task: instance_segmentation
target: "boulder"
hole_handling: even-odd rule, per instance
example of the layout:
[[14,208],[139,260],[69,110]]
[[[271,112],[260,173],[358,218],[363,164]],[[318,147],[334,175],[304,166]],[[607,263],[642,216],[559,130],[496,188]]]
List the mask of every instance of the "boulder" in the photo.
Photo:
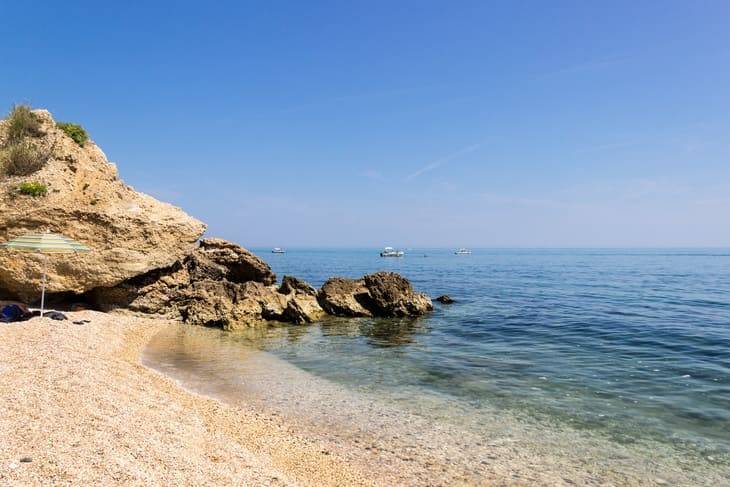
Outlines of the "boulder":
[[431,299],[424,294],[414,292],[411,284],[408,280],[396,273],[390,272],[380,272],[364,276],[363,280],[370,296],[371,310],[375,316],[395,317],[418,316],[433,310]]
[[225,279],[231,282],[240,283],[251,281],[259,282],[268,285],[275,284],[276,276],[265,262],[257,256],[246,249],[234,243],[219,239],[201,239],[199,248],[195,252],[196,256],[206,259],[218,269],[222,270],[222,275],[208,276],[215,279]]
[[280,288],[270,284],[276,277],[266,263],[240,246],[217,239],[206,240],[185,259],[167,268],[155,270],[128,280],[114,287],[93,289],[87,296],[94,305],[104,310],[121,308],[136,312],[161,315],[191,324],[215,327],[231,330],[262,325],[275,321],[303,324],[318,321],[325,315],[317,300],[316,290],[306,282],[290,276],[285,277]]
[[88,299],[97,307],[105,311],[121,308],[136,312],[161,315],[195,324],[210,326],[218,326],[229,329],[257,324],[265,320],[280,320],[284,318],[289,297],[280,294],[275,286],[269,285],[276,277],[266,263],[242,247],[219,239],[206,239],[187,257],[166,268],[153,270],[112,287],[97,288],[87,293]]
[[118,309],[127,309],[134,312],[160,315],[179,320],[180,315],[177,305],[180,297],[191,285],[191,278],[187,259],[163,269],[157,269],[131,279],[112,287],[102,287],[96,288],[85,294],[85,298],[97,308],[103,311],[110,311]]
[[442,295],[436,298],[436,300],[442,304],[451,304],[455,302],[450,296],[446,295]]
[[282,321],[298,324],[303,324],[312,323],[321,320],[325,315],[324,311],[317,300],[316,296],[309,294],[295,294],[289,298],[282,317]]
[[414,292],[411,283],[397,273],[385,272],[380,272],[374,274],[366,275],[362,279],[356,280],[341,278],[330,278],[321,288],[318,295],[318,300],[321,306],[327,313],[338,316],[360,316],[397,317],[418,316],[433,310],[431,299],[424,294]]
[[357,316],[366,317],[373,316],[372,312],[368,309],[370,305],[369,301],[370,297],[364,281],[335,277],[328,280],[324,283],[317,296],[319,304],[326,313],[337,316],[349,316],[353,317]]
[[293,292],[315,296],[318,294],[315,288],[306,282],[295,277],[291,276],[284,276],[280,287],[279,292],[283,294],[289,294]]
[[323,318],[325,314],[317,299],[317,292],[314,287],[302,280],[291,276],[285,276],[278,291],[287,297],[287,304],[282,317],[283,321],[299,324],[311,323],[319,320]]
[[[49,159],[38,171],[26,176],[0,176],[0,242],[29,233],[48,231],[64,234],[89,246],[92,251],[88,254],[48,256],[47,261],[48,291],[81,293],[100,287],[113,287],[129,279],[157,269],[169,267],[189,255],[206,228],[204,224],[175,207],[138,192],[120,180],[116,169],[92,140],[81,147],[56,126],[51,114],[44,110],[35,110],[34,114],[42,123],[41,135],[32,142],[47,151]],[[42,273],[42,261],[37,255],[5,251],[0,251],[0,295],[15,296],[25,300],[37,299]],[[35,198],[17,193],[20,183],[37,181],[48,187],[47,195]],[[4,143],[5,124],[0,121],[0,144]]]

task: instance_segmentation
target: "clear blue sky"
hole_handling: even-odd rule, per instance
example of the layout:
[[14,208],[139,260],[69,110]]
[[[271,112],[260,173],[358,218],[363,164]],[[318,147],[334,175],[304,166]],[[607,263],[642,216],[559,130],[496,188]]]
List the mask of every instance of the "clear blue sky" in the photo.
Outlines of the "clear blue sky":
[[722,1],[498,2],[477,1],[249,2],[122,2],[0,2],[0,107],[22,100],[51,110],[58,119],[83,123],[131,186],[178,205],[209,224],[209,234],[236,240],[245,245],[402,246],[730,246],[730,2]]

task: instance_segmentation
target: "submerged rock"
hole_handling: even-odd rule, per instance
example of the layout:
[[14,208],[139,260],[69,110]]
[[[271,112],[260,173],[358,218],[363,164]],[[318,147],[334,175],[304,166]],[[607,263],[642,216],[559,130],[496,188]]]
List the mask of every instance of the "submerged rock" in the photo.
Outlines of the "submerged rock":
[[455,302],[450,296],[446,295],[442,295],[436,298],[436,300],[442,304],[451,304]]

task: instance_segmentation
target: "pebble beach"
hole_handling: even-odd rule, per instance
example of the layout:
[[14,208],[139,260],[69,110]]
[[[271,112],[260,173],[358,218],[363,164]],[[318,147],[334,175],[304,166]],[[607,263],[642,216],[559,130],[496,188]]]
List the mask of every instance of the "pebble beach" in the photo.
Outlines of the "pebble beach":
[[[0,485],[373,485],[363,473],[355,471],[315,443],[298,435],[277,418],[225,405],[181,389],[174,381],[144,367],[138,361],[141,350],[150,338],[171,323],[161,321],[88,311],[68,313],[69,321],[35,318],[25,323],[0,326]],[[72,321],[89,320],[88,324],[76,325]]]

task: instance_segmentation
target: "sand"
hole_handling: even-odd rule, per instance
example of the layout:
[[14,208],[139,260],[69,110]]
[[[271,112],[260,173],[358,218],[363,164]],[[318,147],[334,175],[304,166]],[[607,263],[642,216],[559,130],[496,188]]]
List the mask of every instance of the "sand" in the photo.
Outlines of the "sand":
[[[243,408],[230,406],[183,390],[171,380],[139,364],[141,350],[151,337],[164,327],[173,325],[164,321],[86,311],[67,314],[71,320],[60,322],[40,317],[20,324],[0,325],[0,485],[374,485],[365,472],[360,472],[327,451],[317,441],[301,436],[279,418]],[[89,319],[89,324],[77,325],[71,321]],[[382,477],[377,484],[389,484]]]

